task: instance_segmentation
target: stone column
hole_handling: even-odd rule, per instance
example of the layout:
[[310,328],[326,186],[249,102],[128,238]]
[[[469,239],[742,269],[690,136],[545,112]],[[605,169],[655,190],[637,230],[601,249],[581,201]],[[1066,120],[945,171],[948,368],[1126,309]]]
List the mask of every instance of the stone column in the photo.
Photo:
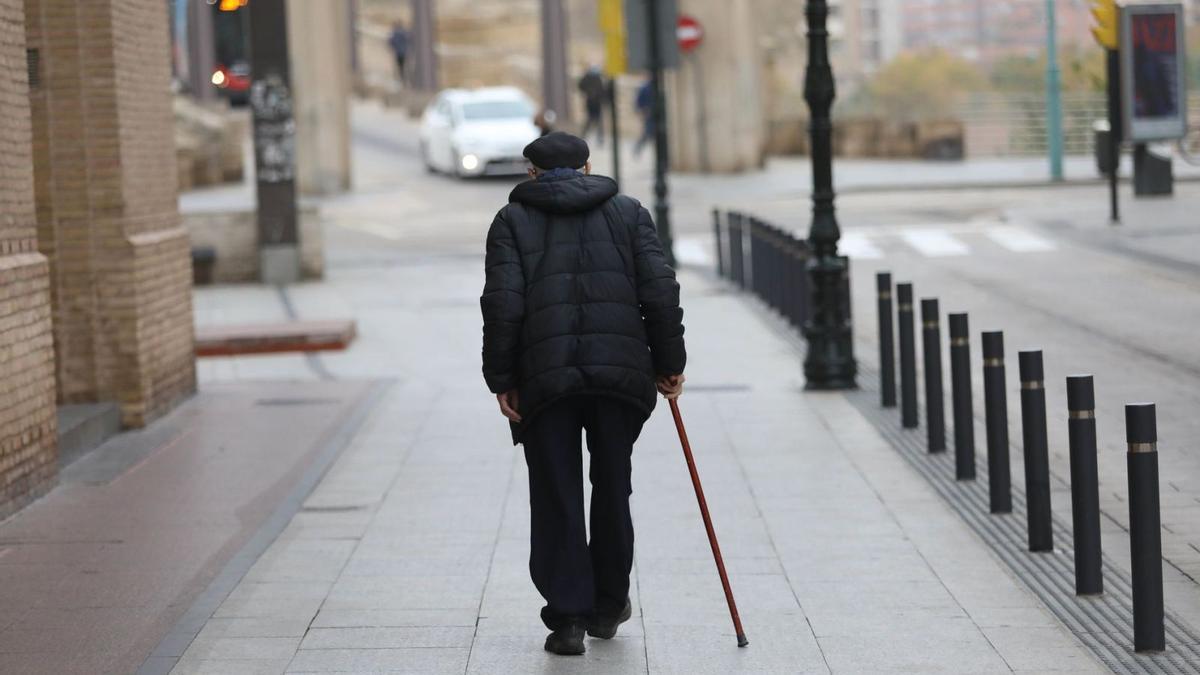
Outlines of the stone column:
[[31,131],[22,0],[0,0],[0,374],[0,490],[0,519],[5,517],[50,487],[57,472],[54,357],[51,323],[49,268],[47,258],[38,251],[32,161]]
[[125,425],[140,427],[195,390],[189,239],[179,219],[166,3],[156,0],[25,0],[26,39],[38,64],[29,95],[33,116],[33,160],[39,249],[49,258],[59,402],[118,401]]
[[679,11],[697,19],[705,30],[703,42],[695,51],[681,55],[680,67],[668,76],[668,97],[673,169],[686,171],[737,172],[762,166],[765,127],[758,42],[754,10],[755,0],[679,0]]
[[287,19],[291,57],[291,73],[294,101],[297,187],[301,195],[325,195],[341,192],[350,188],[351,170],[349,108],[352,91],[350,14],[342,3],[305,0],[288,0]]

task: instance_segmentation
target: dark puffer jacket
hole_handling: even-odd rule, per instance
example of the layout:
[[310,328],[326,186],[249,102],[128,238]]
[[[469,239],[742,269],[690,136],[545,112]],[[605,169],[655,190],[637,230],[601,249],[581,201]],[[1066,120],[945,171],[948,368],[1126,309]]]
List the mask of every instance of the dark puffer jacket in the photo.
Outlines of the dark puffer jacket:
[[[666,260],[649,212],[634,199],[618,195],[615,182],[605,177],[576,174],[564,178],[524,182],[511,191],[510,203],[498,212],[487,237],[486,284],[480,301],[483,315],[483,374],[493,394],[517,389],[524,426],[556,399],[573,394],[600,394],[631,402],[648,417],[656,404],[655,376],[682,374],[686,361],[678,283]],[[514,440],[519,440],[520,428],[514,428]]]

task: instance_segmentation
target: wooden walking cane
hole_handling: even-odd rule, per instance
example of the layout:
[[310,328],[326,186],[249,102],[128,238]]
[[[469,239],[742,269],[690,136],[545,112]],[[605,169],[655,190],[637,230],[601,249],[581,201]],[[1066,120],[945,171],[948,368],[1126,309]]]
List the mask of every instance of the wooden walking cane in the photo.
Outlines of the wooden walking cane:
[[688,439],[676,400],[670,398],[669,403],[679,436],[709,541],[735,629],[739,648],[749,644],[744,632],[737,609],[709,512]]

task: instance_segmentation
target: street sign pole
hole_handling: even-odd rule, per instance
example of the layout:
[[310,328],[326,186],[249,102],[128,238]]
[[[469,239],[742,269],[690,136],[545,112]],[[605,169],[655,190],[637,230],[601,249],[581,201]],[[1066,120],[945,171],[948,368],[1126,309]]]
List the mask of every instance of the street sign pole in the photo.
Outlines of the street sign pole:
[[257,0],[248,5],[251,43],[252,81],[249,100],[253,123],[253,140],[255,155],[260,278],[263,283],[284,284],[298,282],[300,275],[299,239],[295,183],[295,126],[291,85],[285,0]]
[[1121,146],[1123,134],[1121,108],[1120,55],[1117,49],[1107,49],[1106,56],[1108,103],[1110,168],[1109,175],[1110,209],[1110,222],[1114,225],[1121,224],[1119,201],[1119,172],[1121,160]]
[[667,173],[669,166],[669,151],[663,85],[663,61],[660,19],[658,8],[658,0],[646,0],[645,5],[647,13],[649,70],[651,79],[652,115],[655,134],[655,218],[660,239],[668,264],[675,266],[668,197]]
[[605,74],[608,78],[607,95],[611,121],[612,155],[612,176],[620,191],[621,179],[621,139],[619,127],[618,77],[627,71],[627,48],[623,5],[621,0],[599,0],[598,7],[599,26],[604,37],[605,47]]
[[1057,55],[1057,36],[1055,0],[1045,0],[1045,8],[1047,19],[1047,73],[1046,77],[1047,97],[1047,131],[1051,178],[1056,183],[1064,180],[1063,167],[1063,139],[1061,97],[1060,74]]

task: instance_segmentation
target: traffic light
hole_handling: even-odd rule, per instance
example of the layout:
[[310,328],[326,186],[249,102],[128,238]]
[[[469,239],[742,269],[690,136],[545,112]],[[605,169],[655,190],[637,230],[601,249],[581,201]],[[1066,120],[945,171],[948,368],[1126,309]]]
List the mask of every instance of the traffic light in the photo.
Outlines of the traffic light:
[[1094,24],[1091,30],[1094,37],[1099,44],[1109,50],[1115,50],[1119,48],[1119,24],[1120,10],[1116,0],[1091,0],[1091,13],[1094,20]]

